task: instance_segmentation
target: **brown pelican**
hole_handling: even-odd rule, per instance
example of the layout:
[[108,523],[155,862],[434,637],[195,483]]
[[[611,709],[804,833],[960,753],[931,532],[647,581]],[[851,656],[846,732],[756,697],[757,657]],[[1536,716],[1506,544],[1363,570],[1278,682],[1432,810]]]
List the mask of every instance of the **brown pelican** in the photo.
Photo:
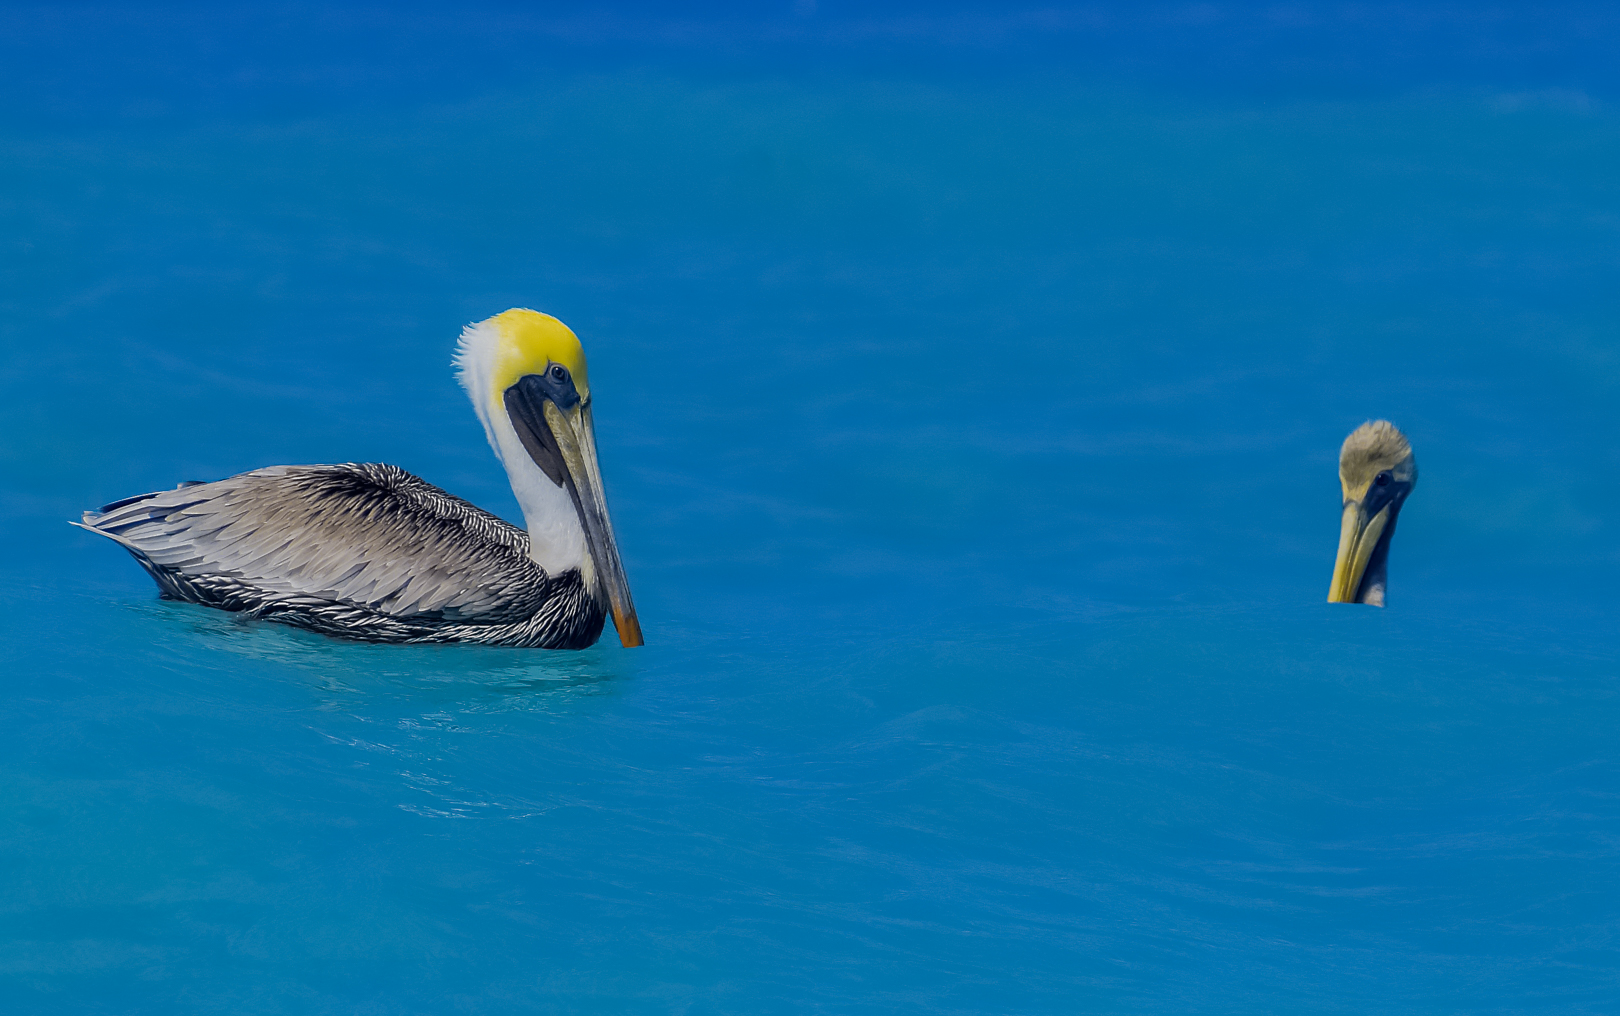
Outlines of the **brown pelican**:
[[1344,500],[1340,541],[1328,601],[1362,603],[1383,607],[1385,599],[1388,551],[1402,504],[1415,485],[1418,470],[1407,438],[1388,421],[1380,420],[1362,424],[1347,437],[1341,449],[1339,470]]
[[378,464],[276,466],[118,501],[83,516],[83,526],[122,544],[156,581],[163,595],[352,639],[400,643],[471,642],[515,647],[584,648],[597,641],[610,610],[623,646],[640,646],[642,636],[608,514],[596,451],[585,357],[577,336],[556,318],[525,309],[514,309],[463,329],[455,359],[460,377],[523,511],[526,532],[394,466]]

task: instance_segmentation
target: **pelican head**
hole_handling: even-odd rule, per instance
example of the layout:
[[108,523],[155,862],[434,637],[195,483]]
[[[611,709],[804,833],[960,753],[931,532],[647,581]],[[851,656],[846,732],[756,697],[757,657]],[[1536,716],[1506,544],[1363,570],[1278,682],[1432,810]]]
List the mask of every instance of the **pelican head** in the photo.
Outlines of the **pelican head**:
[[1388,421],[1380,420],[1362,424],[1345,439],[1341,451],[1339,470],[1344,499],[1340,542],[1328,598],[1328,602],[1356,602],[1383,607],[1387,577],[1387,556],[1400,508],[1415,485],[1418,472],[1408,439]]
[[507,470],[530,534],[530,557],[551,576],[577,568],[587,589],[610,611],[623,646],[640,646],[643,640],[607,508],[596,448],[586,361],[579,338],[557,318],[528,309],[513,309],[464,328],[456,357],[460,377],[496,453]]

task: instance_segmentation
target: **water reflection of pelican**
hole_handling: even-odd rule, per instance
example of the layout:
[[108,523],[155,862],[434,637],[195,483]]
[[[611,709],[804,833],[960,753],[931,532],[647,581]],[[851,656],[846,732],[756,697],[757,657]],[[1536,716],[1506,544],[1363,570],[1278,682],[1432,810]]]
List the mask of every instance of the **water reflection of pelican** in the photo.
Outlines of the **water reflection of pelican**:
[[1417,479],[1415,461],[1408,439],[1387,420],[1364,423],[1347,437],[1341,449],[1339,470],[1344,501],[1340,541],[1328,598],[1329,602],[1353,602],[1384,606],[1388,554],[1398,514]]
[[420,717],[424,709],[437,708],[460,716],[486,713],[570,711],[584,700],[615,696],[640,672],[634,655],[604,651],[601,646],[569,653],[514,653],[504,648],[465,644],[382,644],[329,638],[309,631],[242,622],[243,614],[195,610],[175,600],[117,600],[114,608],[146,630],[157,624],[171,633],[164,646],[195,666],[197,674],[227,675],[230,684],[245,676],[316,693],[314,708],[393,722],[401,717]]
[[576,335],[556,318],[516,308],[464,329],[456,357],[459,374],[524,512],[526,532],[392,465],[360,464],[267,467],[211,483],[195,483],[119,501],[83,515],[83,527],[118,541],[147,569],[166,596],[357,640],[398,643],[470,642],[503,646],[580,649],[597,642],[610,611],[623,646],[639,646],[643,640],[609,517],[597,457],[585,356]]

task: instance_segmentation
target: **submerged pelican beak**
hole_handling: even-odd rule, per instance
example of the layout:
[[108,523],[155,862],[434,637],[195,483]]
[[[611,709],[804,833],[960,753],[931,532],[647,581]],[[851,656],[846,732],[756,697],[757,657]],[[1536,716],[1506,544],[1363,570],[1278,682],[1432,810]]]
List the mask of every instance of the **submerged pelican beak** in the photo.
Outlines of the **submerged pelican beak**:
[[565,397],[566,409],[549,394],[540,378],[528,376],[506,391],[505,401],[520,438],[531,456],[552,481],[568,489],[585,534],[597,581],[607,596],[617,632],[624,647],[643,646],[643,637],[609,517],[598,460],[589,398]]
[[[1328,598],[1329,603],[1344,603],[1357,602],[1357,595],[1369,562],[1390,519],[1390,507],[1387,503],[1369,517],[1361,500],[1347,500],[1344,505],[1339,546]],[[1381,596],[1377,605],[1382,606]]]

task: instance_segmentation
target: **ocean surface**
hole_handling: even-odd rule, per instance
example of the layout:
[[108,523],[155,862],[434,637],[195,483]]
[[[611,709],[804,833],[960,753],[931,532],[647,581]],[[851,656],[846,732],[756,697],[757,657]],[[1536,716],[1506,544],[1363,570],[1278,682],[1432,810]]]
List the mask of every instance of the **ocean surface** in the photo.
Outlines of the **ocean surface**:
[[[16,6],[0,26],[0,1012],[77,1014],[1612,1013],[1620,1003],[1620,88],[1611,61],[1620,22],[1601,8],[1295,7],[847,8],[805,2],[751,7],[483,8]],[[559,315],[587,345],[604,475],[647,646],[567,652],[357,645],[166,601],[123,550],[66,522],[114,498],[284,462],[389,461],[513,520],[518,507],[449,366],[460,327],[516,305]],[[1384,416],[1407,431],[1421,470],[1392,551],[1387,610],[1324,603],[1339,529],[1338,444],[1353,426]]]

